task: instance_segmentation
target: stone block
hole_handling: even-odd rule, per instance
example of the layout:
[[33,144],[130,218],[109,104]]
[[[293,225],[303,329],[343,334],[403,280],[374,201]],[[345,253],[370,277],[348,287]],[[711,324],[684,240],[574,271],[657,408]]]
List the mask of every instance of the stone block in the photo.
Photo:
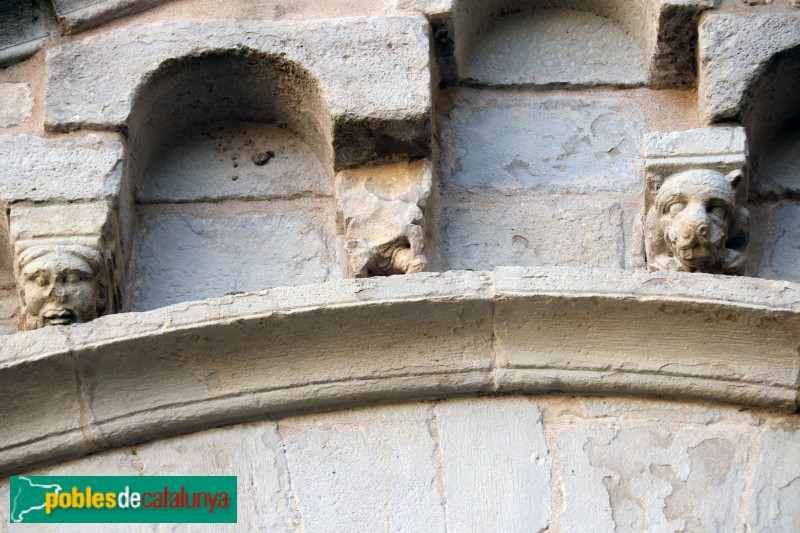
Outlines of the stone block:
[[52,38],[58,34],[48,3],[43,0],[6,0],[0,10],[0,68],[26,59],[41,49]]
[[76,33],[92,27],[98,26],[119,17],[139,12],[164,2],[164,0],[53,0],[53,8],[64,33]]
[[[341,530],[410,532],[414,531],[441,532],[447,531],[442,495],[437,486],[437,446],[429,428],[430,409],[423,406],[412,405],[392,408],[403,415],[392,414],[381,420],[339,422],[339,413],[317,418],[309,424],[294,420],[283,421],[279,425],[298,509],[301,514],[305,531],[322,531]],[[344,415],[352,420],[352,413]]]
[[300,523],[300,518],[292,505],[292,495],[282,441],[274,422],[259,422],[211,430],[186,436],[156,441],[132,448],[129,458],[139,475],[167,475],[184,476],[237,475],[238,497],[237,524],[218,525],[215,529],[231,532],[249,528],[273,531],[295,531]]
[[442,186],[445,194],[493,194],[509,196],[523,194],[561,192],[631,191],[639,187],[643,120],[640,111],[621,99],[603,97],[585,98],[572,95],[544,96],[528,93],[501,93],[469,90],[457,92],[451,111],[439,119],[442,131],[440,169]]
[[587,523],[592,531],[735,531],[744,485],[744,466],[747,460],[748,440],[739,433],[705,428],[701,431],[691,428],[674,430],[665,428],[595,427],[579,425],[562,431],[558,439],[558,453],[563,495],[561,526],[564,532],[587,531]]
[[129,273],[128,310],[149,310],[181,302],[221,296],[227,293],[253,291],[279,286],[289,286],[321,282],[344,277],[344,268],[337,256],[340,246],[335,237],[333,201],[305,200],[283,200],[257,206],[252,202],[241,204],[202,204],[180,207],[155,205],[141,208],[140,215],[142,220],[135,257]]
[[706,124],[742,119],[742,115],[749,102],[754,85],[776,55],[800,45],[800,14],[766,14],[743,16],[724,14],[711,14],[703,19],[699,32],[699,81],[698,90],[702,118]]
[[30,83],[4,83],[0,84],[0,128],[11,127],[18,125],[28,119],[31,115],[34,102],[34,97],[32,92]]
[[525,398],[503,399],[485,399],[478,400],[459,400],[440,403],[435,406],[436,423],[440,439],[441,473],[445,494],[447,525],[447,531],[484,531],[525,532],[546,530],[550,523],[550,461],[539,407]]
[[490,201],[478,202],[450,203],[438,205],[433,240],[441,269],[490,269],[499,265],[522,266],[584,266],[592,268],[620,268],[625,264],[624,229],[624,209],[621,203],[612,199],[588,198],[552,195],[548,196],[508,198],[491,197]]
[[746,511],[745,521],[751,531],[794,531],[800,528],[800,466],[796,459],[800,453],[800,434],[795,424],[790,424],[786,431],[773,431],[767,430],[760,432],[754,452],[753,471],[750,490],[751,494]]
[[121,143],[112,137],[93,135],[72,138],[46,139],[26,134],[22,135],[0,135],[0,167],[2,171],[0,178],[0,198],[10,203],[21,201],[46,202],[109,199],[117,197],[120,191],[123,165],[123,148]]
[[753,240],[749,252],[751,258],[749,268],[749,274],[761,278],[787,280],[800,283],[800,222],[800,205],[792,201],[779,201],[768,203],[759,203],[751,206]]

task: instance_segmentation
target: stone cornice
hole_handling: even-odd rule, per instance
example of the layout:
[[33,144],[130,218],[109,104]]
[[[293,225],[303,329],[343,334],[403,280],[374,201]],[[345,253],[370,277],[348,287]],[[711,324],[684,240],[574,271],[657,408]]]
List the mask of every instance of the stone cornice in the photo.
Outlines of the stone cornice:
[[0,338],[0,410],[4,413],[0,441],[0,475],[102,449],[240,421],[363,404],[492,392],[642,394],[679,399],[706,400],[791,411],[797,409],[800,335],[800,285],[740,277],[637,271],[597,271],[566,268],[506,268],[488,272],[462,271],[340,281],[185,303],[149,312],[110,315],[82,325],[50,327]]

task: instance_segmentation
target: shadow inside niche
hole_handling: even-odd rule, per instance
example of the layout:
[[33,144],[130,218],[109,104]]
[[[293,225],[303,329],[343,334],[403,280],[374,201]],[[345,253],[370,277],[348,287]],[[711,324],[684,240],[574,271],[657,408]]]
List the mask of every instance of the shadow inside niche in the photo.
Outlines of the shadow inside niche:
[[800,91],[800,46],[776,56],[753,87],[749,105],[743,116],[743,121],[748,131],[751,152],[752,172],[750,196],[751,236],[749,274],[756,277],[800,282],[800,185]]

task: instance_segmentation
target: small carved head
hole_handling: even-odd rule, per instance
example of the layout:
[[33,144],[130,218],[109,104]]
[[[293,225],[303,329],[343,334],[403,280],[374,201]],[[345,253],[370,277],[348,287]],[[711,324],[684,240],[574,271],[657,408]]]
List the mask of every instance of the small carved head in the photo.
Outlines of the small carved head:
[[25,329],[32,330],[51,325],[64,325],[87,322],[99,316],[105,311],[106,301],[106,292],[105,281],[102,275],[102,259],[100,254],[91,247],[80,245],[40,245],[25,249],[18,257],[16,270]]
[[710,272],[719,273],[737,273],[744,267],[744,255],[727,247],[733,229],[745,225],[748,211],[736,204],[736,190],[744,175],[738,170],[725,175],[717,171],[706,169],[696,169],[678,173],[668,178],[656,194],[655,203],[648,214],[648,239],[662,241],[656,244],[648,243],[649,247],[660,251],[660,257],[648,259],[656,261],[655,269]]

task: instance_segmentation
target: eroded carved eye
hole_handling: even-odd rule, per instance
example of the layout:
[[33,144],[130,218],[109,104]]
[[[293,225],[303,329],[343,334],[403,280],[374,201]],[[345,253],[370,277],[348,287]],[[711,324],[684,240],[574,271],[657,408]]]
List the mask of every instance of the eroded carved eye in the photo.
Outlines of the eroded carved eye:
[[66,275],[65,280],[66,283],[78,283],[84,280],[80,274],[80,273],[75,272],[71,272]]
[[686,206],[683,202],[674,202],[667,205],[665,208],[664,212],[671,215],[675,215],[684,210]]
[[27,281],[40,287],[45,287],[49,285],[49,277],[45,275],[41,274],[37,274],[28,278]]
[[722,220],[726,219],[728,215],[728,209],[723,206],[717,205],[711,207],[709,211],[711,215]]

